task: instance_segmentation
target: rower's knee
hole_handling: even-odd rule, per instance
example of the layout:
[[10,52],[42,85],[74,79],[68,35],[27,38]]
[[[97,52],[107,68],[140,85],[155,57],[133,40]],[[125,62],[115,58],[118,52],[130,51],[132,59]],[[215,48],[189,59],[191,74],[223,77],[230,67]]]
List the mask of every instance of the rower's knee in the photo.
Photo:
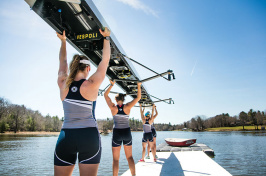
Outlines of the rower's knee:
[[119,163],[119,159],[115,159],[114,157],[113,162],[115,163]]
[[132,156],[128,156],[127,159],[128,161],[133,160],[133,157]]

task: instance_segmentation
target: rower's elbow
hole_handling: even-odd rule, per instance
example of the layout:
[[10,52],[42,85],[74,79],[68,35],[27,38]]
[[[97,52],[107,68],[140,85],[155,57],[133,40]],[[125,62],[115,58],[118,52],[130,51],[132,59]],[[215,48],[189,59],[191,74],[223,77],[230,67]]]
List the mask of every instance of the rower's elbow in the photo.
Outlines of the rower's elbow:
[[137,98],[137,101],[140,101],[141,97],[142,96],[137,96],[136,100]]

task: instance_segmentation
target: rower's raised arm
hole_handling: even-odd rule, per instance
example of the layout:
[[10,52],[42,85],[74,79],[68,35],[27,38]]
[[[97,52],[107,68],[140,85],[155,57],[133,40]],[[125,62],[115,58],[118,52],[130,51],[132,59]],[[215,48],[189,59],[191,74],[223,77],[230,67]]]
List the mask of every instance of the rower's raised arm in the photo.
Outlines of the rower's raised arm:
[[[152,119],[152,123],[156,117],[157,117],[158,113],[157,109],[154,103],[153,107],[152,117],[151,121]],[[154,116],[153,113],[154,114],[154,110],[156,114]]]
[[155,112],[156,114],[154,116],[154,120],[156,118],[158,114],[157,107],[155,105]]
[[140,108],[140,112],[142,121],[145,121],[144,112],[145,108],[144,107],[143,109],[141,104],[139,104]]
[[66,39],[65,32],[64,30],[62,35],[58,33],[56,33],[58,37],[61,41],[61,46],[59,54],[59,65],[58,78],[57,82],[60,89],[64,87],[64,84],[66,80],[68,75],[67,76],[68,69],[67,58],[66,43]]
[[116,104],[114,104],[109,96],[109,94],[111,90],[115,83],[115,80],[114,82],[110,80],[110,86],[109,87],[104,94],[104,97],[107,103],[107,104],[112,111],[116,106],[114,105]]
[[96,71],[89,79],[93,84],[94,87],[95,85],[95,88],[99,88],[101,83],[102,83],[105,77],[106,73],[110,58],[111,53],[110,44],[110,37],[109,39],[110,33],[110,31],[106,26],[104,31],[103,32],[100,28],[99,30],[101,34],[102,34],[105,39],[104,40],[102,54],[102,59],[98,66],[97,70]]

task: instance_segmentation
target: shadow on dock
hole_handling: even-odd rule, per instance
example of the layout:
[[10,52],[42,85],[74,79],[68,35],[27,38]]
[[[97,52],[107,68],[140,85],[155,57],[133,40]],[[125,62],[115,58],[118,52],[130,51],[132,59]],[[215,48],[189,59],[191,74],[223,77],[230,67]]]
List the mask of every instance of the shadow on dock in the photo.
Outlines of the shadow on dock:
[[173,153],[171,153],[169,157],[166,159],[161,159],[156,163],[161,164],[162,164],[162,169],[160,175],[161,176],[167,176],[171,175],[184,176],[184,174],[183,170],[179,161]]

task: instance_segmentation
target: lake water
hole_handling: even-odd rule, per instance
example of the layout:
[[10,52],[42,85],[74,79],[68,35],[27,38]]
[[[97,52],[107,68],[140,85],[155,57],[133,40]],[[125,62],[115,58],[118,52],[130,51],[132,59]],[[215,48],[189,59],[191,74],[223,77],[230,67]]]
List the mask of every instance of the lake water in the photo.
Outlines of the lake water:
[[[197,138],[197,143],[203,143],[214,149],[216,155],[213,159],[233,175],[242,176],[266,176],[266,132],[190,132],[172,131],[170,132],[157,132],[157,145],[164,142],[164,138],[172,137],[181,138]],[[37,135],[0,135],[0,176],[11,175],[53,175],[53,157],[55,145],[57,140],[57,136]],[[112,176],[112,159],[111,140],[112,134],[101,135],[103,148],[101,161],[98,173],[99,176]],[[133,140],[133,156],[136,163],[141,157],[141,144],[142,132],[132,132]],[[121,150],[120,167],[119,176],[128,169],[127,161],[123,150]],[[79,175],[77,164],[72,175]]]

